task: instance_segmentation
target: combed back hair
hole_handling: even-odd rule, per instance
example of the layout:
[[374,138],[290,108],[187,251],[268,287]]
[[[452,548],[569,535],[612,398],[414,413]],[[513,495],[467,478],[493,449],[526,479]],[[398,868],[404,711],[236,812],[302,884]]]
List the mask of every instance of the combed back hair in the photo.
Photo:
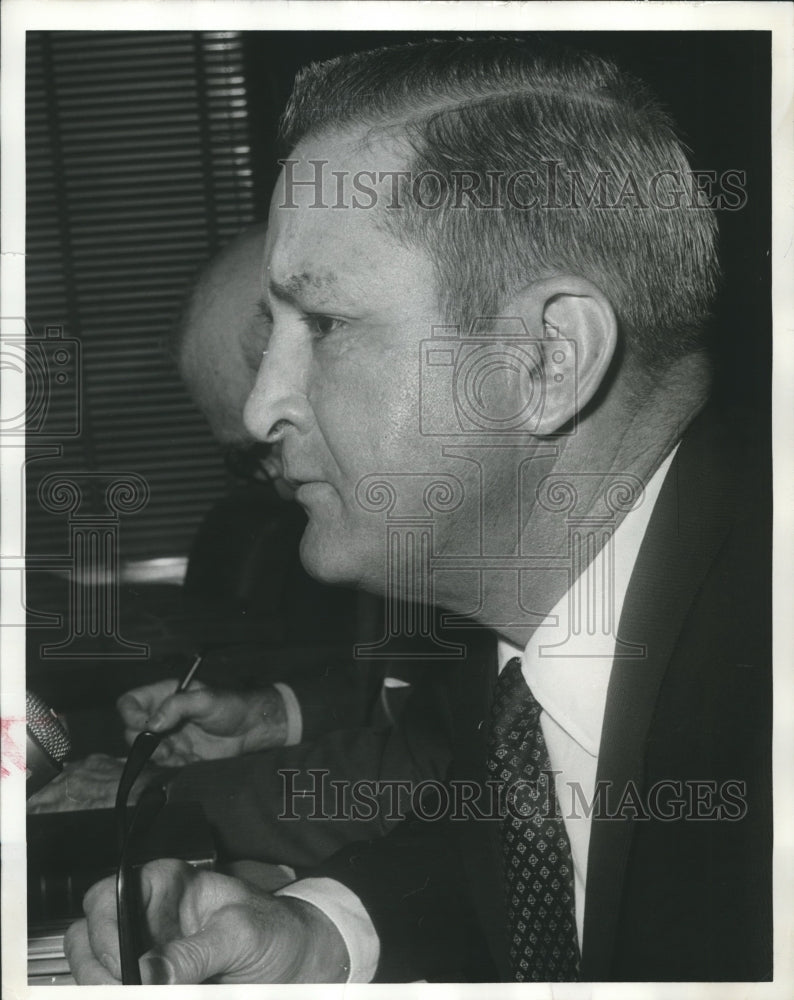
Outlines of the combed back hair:
[[[450,192],[464,171],[483,180],[479,200],[503,206],[494,210],[473,204],[470,197],[445,199],[432,211],[410,196],[383,213],[388,228],[405,242],[425,248],[434,262],[441,306],[448,322],[467,327],[476,316],[495,316],[513,293],[530,280],[561,272],[577,274],[594,282],[611,300],[627,350],[651,371],[663,370],[673,359],[699,348],[718,281],[715,213],[708,207],[695,207],[685,195],[679,207],[661,208],[647,197],[652,178],[669,170],[657,182],[658,200],[674,204],[676,189],[686,192],[691,168],[671,120],[643,84],[604,59],[586,53],[554,49],[519,39],[491,38],[432,41],[376,49],[310,65],[299,73],[280,125],[283,149],[292,151],[303,139],[341,131],[363,136],[362,147],[381,136],[404,142],[412,175],[434,170],[447,181]],[[610,178],[606,200],[586,197],[604,183],[602,171]],[[434,181],[422,190],[421,203],[433,202],[433,190]],[[621,200],[617,197],[627,178],[632,186]],[[535,178],[514,180],[522,171],[534,171]],[[534,194],[540,207],[523,209]],[[512,176],[512,197],[505,197]]]

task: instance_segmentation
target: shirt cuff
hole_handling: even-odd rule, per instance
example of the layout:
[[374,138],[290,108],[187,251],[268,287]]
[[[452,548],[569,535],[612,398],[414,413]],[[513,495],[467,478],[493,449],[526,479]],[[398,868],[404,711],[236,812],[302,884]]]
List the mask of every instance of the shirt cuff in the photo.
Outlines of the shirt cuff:
[[284,703],[286,718],[286,737],[285,746],[293,746],[302,742],[303,734],[303,724],[301,708],[298,699],[291,687],[281,682],[276,682],[272,685],[280,694]]
[[369,983],[374,978],[380,955],[379,939],[370,918],[358,897],[342,883],[330,878],[306,878],[278,890],[274,895],[298,898],[315,906],[329,918],[339,931],[347,948],[350,964],[350,968],[347,983]]

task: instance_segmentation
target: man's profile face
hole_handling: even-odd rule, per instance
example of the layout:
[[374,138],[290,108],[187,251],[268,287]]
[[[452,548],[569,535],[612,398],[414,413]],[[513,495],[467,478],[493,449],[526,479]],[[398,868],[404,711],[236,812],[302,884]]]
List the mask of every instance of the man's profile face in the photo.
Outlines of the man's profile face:
[[[405,166],[394,155],[374,147],[356,155],[345,136],[303,142],[291,156],[300,160],[295,176],[311,176],[307,160],[328,159],[324,207],[315,207],[315,192],[308,187],[294,190],[295,208],[284,207],[283,175],[274,192],[265,255],[266,300],[274,318],[269,350],[244,414],[249,432],[261,440],[275,427],[282,432],[284,475],[297,486],[296,497],[310,517],[300,548],[305,568],[321,579],[383,590],[385,568],[385,514],[365,511],[355,493],[362,478],[376,474],[399,479],[400,497],[414,513],[427,515],[421,499],[430,474],[461,469],[443,456],[438,439],[419,433],[420,344],[442,320],[432,262],[426,253],[402,243],[384,228],[381,209],[332,208],[336,198],[331,171],[367,169],[397,169]],[[436,549],[455,549],[456,536],[470,535],[477,526],[447,519],[436,534]]]

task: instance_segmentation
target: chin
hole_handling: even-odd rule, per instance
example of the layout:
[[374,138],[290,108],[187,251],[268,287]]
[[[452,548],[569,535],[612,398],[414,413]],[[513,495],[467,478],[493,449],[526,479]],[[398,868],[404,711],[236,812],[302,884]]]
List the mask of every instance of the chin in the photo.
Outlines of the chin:
[[360,585],[362,575],[351,546],[345,546],[343,538],[337,537],[336,542],[327,542],[317,537],[317,533],[314,532],[310,521],[301,540],[300,547],[300,558],[303,566],[307,573],[318,581],[333,585],[356,587]]

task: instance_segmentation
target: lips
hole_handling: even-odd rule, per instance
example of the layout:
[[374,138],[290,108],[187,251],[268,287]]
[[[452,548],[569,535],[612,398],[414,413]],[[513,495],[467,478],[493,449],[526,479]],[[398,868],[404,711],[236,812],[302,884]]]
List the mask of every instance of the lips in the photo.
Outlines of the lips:
[[299,485],[295,493],[295,499],[302,504],[307,504],[309,503],[328,488],[328,484],[322,481],[314,480],[316,481],[304,482]]
[[290,466],[287,461],[282,460],[279,462],[280,468],[280,477],[291,489],[296,490],[303,486],[324,481],[322,477],[307,471],[296,469]]
[[292,490],[296,491],[307,482],[307,480],[295,478],[295,477],[287,474],[285,469],[280,476],[281,481]]
[[308,464],[300,461],[290,461],[290,457],[282,452],[276,458],[280,467],[280,476],[283,483],[296,493],[296,499],[300,500],[303,495],[309,495],[313,492],[312,488],[327,484],[326,477]]

